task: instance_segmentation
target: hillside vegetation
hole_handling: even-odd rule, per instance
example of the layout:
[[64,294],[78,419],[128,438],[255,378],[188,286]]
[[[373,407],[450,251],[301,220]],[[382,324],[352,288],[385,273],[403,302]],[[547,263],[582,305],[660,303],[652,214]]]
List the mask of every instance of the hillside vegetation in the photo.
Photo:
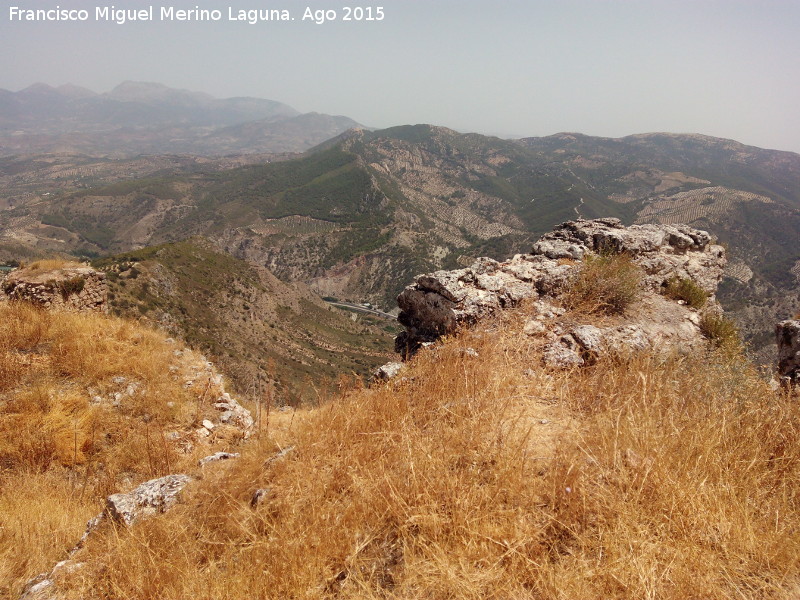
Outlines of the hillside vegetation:
[[[96,257],[203,234],[234,256],[268,268],[282,281],[302,281],[318,294],[356,301],[369,301],[390,310],[403,285],[419,273],[468,264],[479,255],[501,258],[528,251],[535,238],[560,222],[577,217],[617,216],[627,223],[686,223],[709,231],[728,247],[730,262],[719,297],[737,321],[754,355],[767,363],[773,322],[797,311],[800,216],[800,156],[700,135],[645,134],[616,139],[567,134],[513,141],[418,124],[375,131],[352,130],[293,159],[221,170],[221,161],[185,164],[172,158],[163,172],[140,164],[119,170],[119,180],[109,186],[109,166],[80,166],[97,174],[82,179],[60,163],[55,171],[44,161],[9,160],[0,162],[0,180],[8,191],[0,203],[11,208],[0,212],[0,257],[29,257],[32,247]],[[40,172],[48,175],[37,190],[31,183]]]
[[[533,341],[521,331],[527,315],[523,306],[420,353],[398,378],[375,389],[351,391],[298,419],[290,439],[295,450],[280,461],[270,461],[274,445],[252,446],[226,470],[189,488],[181,506],[130,531],[119,529],[94,538],[77,558],[85,564],[58,583],[72,597],[91,598],[677,598],[795,598],[800,592],[800,473],[800,406],[793,398],[770,391],[731,345],[697,356],[607,358],[583,369],[544,370]],[[262,503],[251,502],[256,488],[268,490]]]
[[236,445],[243,438],[240,429],[221,427],[202,443],[194,439],[193,430],[214,413],[212,402],[222,390],[221,380],[199,355],[132,321],[95,314],[51,313],[21,302],[0,302],[0,451],[0,597],[17,597],[24,582],[61,560],[80,537],[88,519],[99,512],[101,499],[151,478],[189,468],[214,445]]
[[300,283],[288,284],[281,282],[268,271],[221,252],[203,238],[193,238],[182,242],[151,247],[95,261],[94,265],[108,273],[110,307],[113,313],[153,323],[206,353],[220,369],[228,375],[237,390],[252,397],[268,393],[276,404],[298,404],[303,398],[308,403],[316,394],[315,390],[344,376],[367,377],[378,366],[390,359],[394,333],[399,328],[393,321],[361,314],[347,313],[326,304]]

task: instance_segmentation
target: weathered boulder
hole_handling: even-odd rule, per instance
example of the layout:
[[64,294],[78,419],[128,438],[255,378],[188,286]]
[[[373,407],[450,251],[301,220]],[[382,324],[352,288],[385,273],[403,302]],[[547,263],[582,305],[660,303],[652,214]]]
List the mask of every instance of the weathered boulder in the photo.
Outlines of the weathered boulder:
[[2,282],[2,292],[8,299],[24,300],[49,309],[63,309],[81,311],[107,312],[107,289],[106,274],[84,265],[68,265],[63,267],[52,269],[22,268],[8,274]]
[[141,519],[165,512],[177,503],[180,492],[193,478],[183,474],[174,474],[145,482],[130,492],[115,494],[108,497],[106,503],[106,511],[109,517],[126,525],[130,525]]
[[403,367],[403,364],[399,362],[389,362],[377,368],[373,374],[372,381],[375,382],[380,382],[387,381],[395,377]]
[[[519,254],[504,263],[482,257],[467,268],[450,271],[439,271],[420,276],[397,297],[401,311],[397,319],[407,329],[395,339],[395,349],[406,359],[422,346],[457,330],[460,326],[472,324],[501,309],[517,305],[526,298],[540,301],[544,306],[550,306],[546,299],[556,297],[577,271],[586,255],[601,253],[627,253],[644,272],[643,287],[653,291],[658,290],[672,277],[690,279],[713,296],[721,279],[726,262],[724,248],[712,243],[709,233],[682,225],[643,225],[623,226],[617,218],[569,221],[558,226],[535,243],[530,254]],[[578,364],[583,351],[595,352],[594,348],[570,352],[554,347],[551,352],[554,363]],[[540,326],[530,325],[530,334],[541,330]],[[572,344],[561,343],[568,351]],[[590,346],[598,344],[585,340]]]
[[778,376],[782,383],[791,386],[800,386],[800,320],[786,320],[777,324],[776,329],[776,339],[778,347]]

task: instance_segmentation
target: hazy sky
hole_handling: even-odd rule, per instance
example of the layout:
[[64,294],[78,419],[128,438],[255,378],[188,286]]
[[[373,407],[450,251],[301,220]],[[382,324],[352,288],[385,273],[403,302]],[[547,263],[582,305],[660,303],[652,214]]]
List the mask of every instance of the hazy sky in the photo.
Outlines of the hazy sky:
[[[95,22],[95,7],[111,5],[83,0],[6,0],[0,13],[0,87],[16,91],[38,81],[56,85],[71,82],[102,93],[125,80],[153,81],[223,97],[254,96],[280,100],[300,110],[347,115],[366,125],[378,127],[421,122],[492,134],[526,136],[572,131],[613,137],[652,131],[694,132],[729,138],[759,146],[800,152],[800,0],[769,1],[555,0],[460,1],[382,0],[369,4],[268,0],[116,2],[118,10],[153,6],[155,22]],[[10,22],[9,7],[88,9],[88,22]],[[228,20],[228,7],[235,9],[288,9],[295,21],[251,24]],[[221,10],[223,19],[217,22],[165,22],[158,19],[164,6]],[[343,6],[383,7],[383,21],[342,22]],[[306,7],[336,9],[338,20],[320,25],[301,19]]]

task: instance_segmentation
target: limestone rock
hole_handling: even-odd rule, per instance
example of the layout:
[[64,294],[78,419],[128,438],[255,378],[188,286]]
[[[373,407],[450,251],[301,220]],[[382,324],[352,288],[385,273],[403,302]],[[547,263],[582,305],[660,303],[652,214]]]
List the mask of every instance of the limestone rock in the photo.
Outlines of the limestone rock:
[[250,504],[253,509],[260,505],[267,500],[271,492],[271,488],[258,488],[252,495]]
[[[617,218],[602,219],[569,221],[558,226],[535,243],[530,254],[518,254],[508,261],[500,262],[486,258],[477,259],[470,267],[451,271],[438,271],[420,276],[398,296],[399,315],[397,320],[407,329],[395,339],[395,350],[406,358],[440,337],[454,332],[463,325],[471,325],[500,310],[517,305],[524,299],[533,299],[536,305],[551,306],[547,299],[556,297],[580,268],[582,260],[591,253],[609,252],[629,254],[644,272],[643,286],[653,292],[658,291],[672,276],[691,279],[711,295],[715,293],[726,263],[724,248],[711,243],[710,234],[684,225],[643,225],[623,226]],[[556,362],[577,362],[555,347],[550,354]],[[637,345],[645,344],[638,334],[632,341]],[[543,310],[542,321],[553,317]],[[585,339],[589,345],[596,346],[595,340]],[[531,334],[539,327],[531,325]],[[617,342],[625,337],[615,336]],[[583,348],[592,353],[596,349]]]
[[403,367],[403,364],[399,362],[389,362],[378,368],[373,374],[372,381],[375,382],[387,381],[395,377]]
[[204,457],[198,461],[198,466],[204,466],[209,463],[214,462],[233,459],[240,457],[240,453],[223,452],[217,452],[212,455]]
[[570,344],[567,338],[548,344],[545,349],[543,356],[544,363],[548,366],[558,368],[578,367],[584,364],[584,360],[577,351],[575,343]]
[[572,328],[570,334],[572,337],[584,351],[594,354],[599,354],[602,350],[604,345],[603,340],[603,333],[599,328],[592,325],[582,325]]
[[235,425],[242,429],[245,433],[246,438],[249,434],[249,430],[253,428],[254,422],[250,411],[243,407],[233,398],[228,393],[224,393],[218,399],[214,406],[217,410],[221,411],[220,422]]
[[144,482],[129,493],[114,494],[108,497],[106,503],[106,511],[111,518],[126,525],[131,525],[139,520],[156,514],[165,512],[177,502],[180,492],[192,479],[189,475],[175,474]]
[[28,583],[20,596],[20,600],[53,600],[57,597],[54,592],[54,581],[49,578],[47,574],[42,574]]

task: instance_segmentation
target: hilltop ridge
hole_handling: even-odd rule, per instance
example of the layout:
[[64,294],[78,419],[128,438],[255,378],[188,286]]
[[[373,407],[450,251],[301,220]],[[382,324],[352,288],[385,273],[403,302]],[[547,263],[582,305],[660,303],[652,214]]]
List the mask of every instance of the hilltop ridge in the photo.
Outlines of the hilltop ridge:
[[574,219],[613,216],[628,224],[686,224],[709,231],[728,247],[729,261],[718,297],[737,319],[754,353],[767,363],[773,322],[799,310],[800,257],[794,244],[800,228],[800,155],[764,150],[706,136],[650,134],[614,139],[568,134],[511,141],[419,124],[376,131],[352,130],[298,158],[224,169],[195,164],[144,180],[82,186],[79,178],[71,185],[46,183],[37,196],[23,180],[24,160],[8,163],[7,186],[14,208],[0,213],[0,251],[19,253],[30,245],[92,255],[116,253],[203,234],[231,255],[268,268],[283,281],[302,281],[318,294],[388,307],[407,281],[421,273],[469,265],[480,255],[498,259],[527,251],[536,239],[558,223]]

